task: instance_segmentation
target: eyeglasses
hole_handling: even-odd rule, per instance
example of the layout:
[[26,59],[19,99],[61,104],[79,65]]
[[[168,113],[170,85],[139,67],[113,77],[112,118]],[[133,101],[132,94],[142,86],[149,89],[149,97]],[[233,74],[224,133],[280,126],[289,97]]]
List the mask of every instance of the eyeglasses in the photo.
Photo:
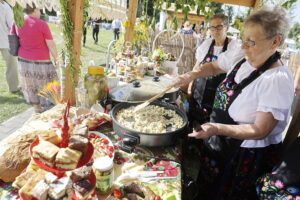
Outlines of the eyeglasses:
[[218,25],[216,26],[210,26],[209,29],[213,31],[218,30],[222,30],[225,25]]
[[274,37],[275,36],[270,36],[272,37],[268,37],[260,40],[253,41],[255,40],[248,40],[250,39],[244,40],[242,38],[242,45],[246,46],[247,47],[251,47],[256,45],[257,43],[258,42],[266,40],[268,40]]

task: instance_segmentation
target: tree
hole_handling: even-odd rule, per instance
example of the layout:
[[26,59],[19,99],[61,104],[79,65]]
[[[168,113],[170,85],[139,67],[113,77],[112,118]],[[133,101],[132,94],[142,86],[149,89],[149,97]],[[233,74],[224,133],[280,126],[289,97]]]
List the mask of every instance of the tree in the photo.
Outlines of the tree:
[[261,0],[260,3],[261,7],[263,5],[271,4],[272,5],[279,5],[285,8],[285,9],[289,9],[298,1],[296,0]]
[[291,28],[289,32],[288,37],[295,40],[297,44],[297,47],[300,48],[300,25],[299,23],[295,23],[292,28]]
[[210,5],[209,6],[212,11],[214,14],[219,13],[223,13],[224,11],[222,8],[222,3],[210,2]]
[[230,25],[233,21],[233,17],[234,13],[233,8],[232,6],[225,5],[224,7],[225,13],[228,17],[229,23]]

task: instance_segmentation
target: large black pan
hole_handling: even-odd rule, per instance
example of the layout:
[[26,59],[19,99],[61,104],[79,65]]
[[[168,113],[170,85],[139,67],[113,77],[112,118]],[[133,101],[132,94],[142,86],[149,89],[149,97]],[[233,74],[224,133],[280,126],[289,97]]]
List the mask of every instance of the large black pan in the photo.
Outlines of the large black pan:
[[152,103],[151,104],[151,105],[155,105],[163,107],[168,109],[175,110],[177,114],[181,117],[182,117],[184,123],[182,127],[182,128],[176,130],[158,134],[159,133],[144,133],[134,130],[127,128],[122,125],[116,120],[116,116],[118,112],[122,109],[127,108],[134,105],[138,105],[138,103],[120,103],[115,106],[114,107],[111,112],[112,119],[113,123],[113,128],[115,132],[116,133],[122,138],[124,143],[128,144],[133,146],[139,144],[145,146],[151,147],[166,146],[174,144],[176,142],[176,138],[186,132],[188,121],[186,114],[179,109],[178,107],[171,104],[166,103],[164,102],[156,101]]

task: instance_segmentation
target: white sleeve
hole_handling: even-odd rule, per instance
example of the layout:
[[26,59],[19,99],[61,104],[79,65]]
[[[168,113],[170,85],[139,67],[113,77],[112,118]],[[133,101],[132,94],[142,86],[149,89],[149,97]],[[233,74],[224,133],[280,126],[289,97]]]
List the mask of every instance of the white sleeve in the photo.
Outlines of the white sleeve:
[[241,48],[241,46],[240,42],[236,40],[232,40],[228,45],[228,46],[227,50],[219,55],[218,58],[217,63],[218,61],[219,66],[222,70],[227,72],[234,67],[234,64],[241,60],[244,56],[244,54]]
[[[258,100],[258,104],[257,111],[266,112],[271,112],[275,119],[281,121],[287,120],[294,95],[293,94],[293,78],[291,73],[287,67],[283,67],[272,73],[266,71],[262,78],[257,91]],[[275,70],[274,68],[270,70]]]
[[8,32],[8,34],[10,30],[14,21],[13,17],[13,13],[12,10],[9,5],[6,4],[7,6],[6,19],[6,23]]
[[210,46],[212,41],[211,39],[208,39],[206,40],[198,47],[196,51],[196,55],[195,56],[197,61],[202,62],[202,61],[206,55]]

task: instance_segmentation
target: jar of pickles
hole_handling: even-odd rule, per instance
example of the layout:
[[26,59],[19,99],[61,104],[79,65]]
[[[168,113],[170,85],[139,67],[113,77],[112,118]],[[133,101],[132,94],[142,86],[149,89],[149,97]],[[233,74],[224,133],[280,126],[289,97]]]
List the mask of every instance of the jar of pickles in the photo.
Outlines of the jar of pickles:
[[107,87],[107,79],[104,73],[104,68],[100,66],[91,66],[89,67],[88,68],[88,73],[85,75],[84,80],[84,86],[87,90],[88,98],[88,102],[90,107],[96,103],[98,101],[96,100],[101,100],[106,94],[105,88]]
[[95,159],[94,161],[93,168],[95,173],[96,179],[96,189],[98,193],[103,194],[107,194],[111,192],[111,189],[114,178],[113,164],[113,160],[110,158],[106,156],[102,157],[100,157]]

